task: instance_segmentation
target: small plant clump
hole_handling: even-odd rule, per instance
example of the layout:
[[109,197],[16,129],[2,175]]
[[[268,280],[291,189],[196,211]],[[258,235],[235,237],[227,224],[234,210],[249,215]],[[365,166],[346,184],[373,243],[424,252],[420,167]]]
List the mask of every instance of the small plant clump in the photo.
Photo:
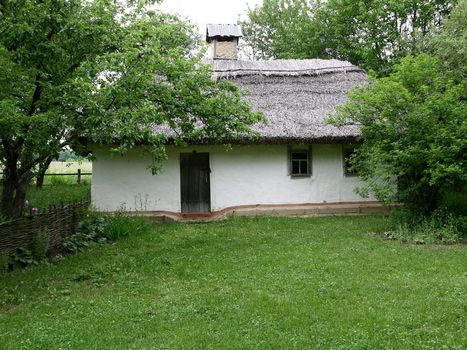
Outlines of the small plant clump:
[[116,214],[109,216],[105,216],[105,225],[104,229],[102,233],[103,237],[113,241],[125,238],[131,235],[137,235],[144,234],[150,230],[151,225],[144,217],[138,216],[128,216],[121,212],[117,212]]

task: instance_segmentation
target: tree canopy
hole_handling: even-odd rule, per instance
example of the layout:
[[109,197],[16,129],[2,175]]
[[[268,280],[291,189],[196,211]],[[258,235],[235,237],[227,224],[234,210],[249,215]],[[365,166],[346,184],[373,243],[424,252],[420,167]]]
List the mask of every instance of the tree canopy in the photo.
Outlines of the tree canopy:
[[462,56],[467,44],[466,0],[463,0],[453,12],[452,17],[446,22],[446,26],[428,39],[424,49],[433,55],[425,54],[404,57],[392,74],[385,78],[371,79],[369,85],[355,89],[350,95],[350,101],[339,109],[338,114],[329,119],[336,125],[355,124],[361,126],[361,135],[363,142],[356,152],[352,160],[354,166],[367,184],[359,189],[362,194],[375,193],[378,199],[388,202],[400,201],[413,210],[430,213],[439,208],[451,193],[464,193],[464,203],[467,186],[467,106],[465,102],[467,97],[467,83],[465,79],[466,63]]
[[261,119],[259,114],[251,112],[248,104],[241,100],[241,91],[230,82],[211,80],[211,69],[201,63],[200,47],[191,25],[174,17],[147,10],[145,6],[154,1],[131,1],[127,3],[110,0],[5,0],[0,3],[0,158],[4,173],[1,209],[4,215],[19,216],[25,199],[25,191],[36,166],[66,146],[79,147],[79,140],[84,137],[91,142],[112,144],[112,150],[123,152],[137,144],[143,144],[152,153],[154,162],[150,167],[155,171],[164,157],[168,129],[174,137],[169,141],[178,144],[191,140],[209,138],[221,142],[248,134],[249,126]]
[[263,4],[248,11],[248,19],[242,23],[246,41],[251,48],[256,58],[264,59],[297,58],[331,58],[347,60],[365,69],[374,71],[381,75],[387,75],[391,68],[404,55],[415,52],[418,40],[429,33],[432,28],[442,26],[443,18],[451,11],[452,7],[458,1],[436,0],[415,1],[411,0],[330,0],[326,1],[312,0],[264,0]]

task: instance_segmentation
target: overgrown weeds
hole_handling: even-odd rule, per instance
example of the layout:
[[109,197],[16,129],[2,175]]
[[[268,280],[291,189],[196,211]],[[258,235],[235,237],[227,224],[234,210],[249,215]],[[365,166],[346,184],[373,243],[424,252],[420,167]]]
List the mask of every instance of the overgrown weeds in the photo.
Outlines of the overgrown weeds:
[[407,209],[401,208],[397,208],[392,211],[388,226],[388,230],[383,234],[388,238],[405,242],[420,244],[449,244],[462,243],[466,241],[467,227],[467,217],[464,215],[455,215],[450,211],[440,209],[427,216],[419,213],[415,213]]
[[103,237],[113,241],[125,238],[131,235],[137,235],[144,234],[151,229],[151,225],[144,217],[138,216],[128,216],[121,213],[115,213],[117,214],[106,216],[105,219],[105,228],[103,233]]

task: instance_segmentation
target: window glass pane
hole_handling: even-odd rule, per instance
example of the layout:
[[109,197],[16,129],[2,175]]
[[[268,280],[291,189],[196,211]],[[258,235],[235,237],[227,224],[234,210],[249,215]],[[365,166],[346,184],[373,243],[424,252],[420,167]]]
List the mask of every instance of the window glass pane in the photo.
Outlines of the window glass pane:
[[292,155],[292,159],[302,159],[306,160],[308,158],[308,154],[305,152],[293,152]]
[[299,161],[292,161],[292,174],[299,174]]
[[308,163],[305,159],[305,161],[300,161],[300,173],[303,174],[307,174],[308,172]]

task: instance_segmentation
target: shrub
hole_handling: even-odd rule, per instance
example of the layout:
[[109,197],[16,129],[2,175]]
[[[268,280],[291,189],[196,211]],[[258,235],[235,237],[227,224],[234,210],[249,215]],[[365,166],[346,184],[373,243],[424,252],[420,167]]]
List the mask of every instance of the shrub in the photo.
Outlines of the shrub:
[[127,216],[122,213],[117,213],[117,214],[106,217],[106,221],[104,233],[104,237],[114,241],[135,234],[141,234],[147,232],[151,229],[151,225],[144,217],[134,216]]

